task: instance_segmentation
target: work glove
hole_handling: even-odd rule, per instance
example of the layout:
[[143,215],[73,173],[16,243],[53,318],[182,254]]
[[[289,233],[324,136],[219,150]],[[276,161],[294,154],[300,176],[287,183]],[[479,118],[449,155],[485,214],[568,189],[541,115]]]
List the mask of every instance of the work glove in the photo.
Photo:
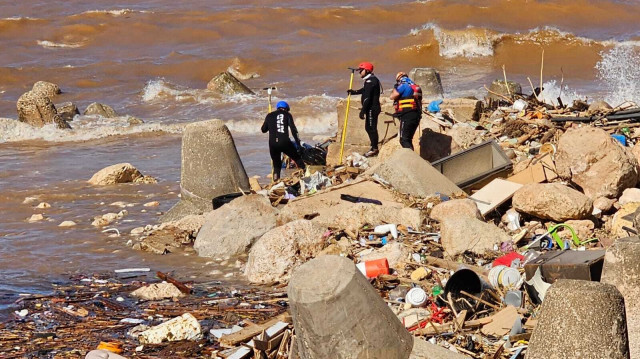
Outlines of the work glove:
[[365,119],[365,112],[360,112],[359,114],[359,118],[363,120]]
[[348,89],[350,90],[347,90],[347,93],[350,95],[355,95],[356,93],[356,91],[352,89]]

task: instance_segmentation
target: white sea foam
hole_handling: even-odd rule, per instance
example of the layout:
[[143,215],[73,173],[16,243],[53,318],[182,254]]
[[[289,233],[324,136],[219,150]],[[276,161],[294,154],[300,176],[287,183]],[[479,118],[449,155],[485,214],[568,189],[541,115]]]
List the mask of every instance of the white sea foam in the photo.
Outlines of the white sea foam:
[[432,31],[439,45],[439,55],[446,58],[465,57],[470,58],[492,56],[494,53],[494,43],[496,39],[495,35],[490,33],[488,30],[469,27],[463,30],[457,30],[451,31],[442,29],[437,25],[433,23],[427,23],[420,28],[412,29],[409,34],[415,36],[424,31]]
[[[312,135],[322,134],[323,135],[332,134],[337,127],[337,117],[335,111],[331,112],[325,112],[313,114],[303,114],[299,116],[294,116],[294,122],[299,132],[305,135],[311,134]],[[253,134],[259,133],[264,120],[263,116],[252,119],[234,120],[225,121],[225,123],[230,130],[229,131],[247,134]]]
[[562,102],[566,105],[571,105],[574,100],[584,100],[585,97],[574,90],[569,88],[567,85],[563,85],[561,91],[561,87],[556,80],[551,80],[544,83],[543,86],[544,90],[537,96],[545,103],[554,105],[558,105],[557,98],[561,96]]
[[24,17],[16,16],[15,17],[11,17],[3,18],[0,19],[2,21],[14,21],[31,20],[29,21],[36,20],[41,20],[38,18],[28,17]]
[[138,10],[134,10],[126,8],[124,9],[100,10],[91,10],[83,12],[82,14],[106,14],[114,16],[121,16],[126,15],[132,13],[150,13],[150,11]]
[[71,122],[72,130],[64,130],[56,128],[53,124],[47,125],[41,128],[36,128],[13,119],[0,119],[0,143],[16,142],[32,140],[41,140],[49,142],[76,142],[115,136],[138,134],[155,132],[176,133],[181,133],[185,125],[183,124],[173,124],[147,123],[135,126],[129,126],[126,117],[111,119],[98,119],[87,116],[77,116],[75,120]]
[[598,71],[598,77],[606,88],[608,93],[605,100],[613,106],[617,106],[627,101],[632,101],[640,104],[640,48],[630,42],[626,42],[617,45],[611,49],[601,53],[602,58],[595,66]]
[[69,44],[63,43],[57,43],[45,40],[39,40],[38,39],[37,44],[45,48],[78,48],[83,46],[85,44],[79,43],[73,43]]
[[161,100],[172,99],[179,102],[192,101],[202,103],[212,102],[211,96],[212,94],[205,90],[201,89],[193,89],[176,85],[162,79],[148,81],[143,90],[142,97],[143,102],[151,102]]

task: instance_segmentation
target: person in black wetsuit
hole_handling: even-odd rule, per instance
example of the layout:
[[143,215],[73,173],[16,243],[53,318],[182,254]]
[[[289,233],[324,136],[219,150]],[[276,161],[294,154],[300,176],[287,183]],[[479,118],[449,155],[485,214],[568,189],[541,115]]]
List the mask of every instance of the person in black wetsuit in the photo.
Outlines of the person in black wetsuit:
[[378,134],[377,129],[378,121],[378,117],[381,111],[381,108],[379,99],[381,91],[381,85],[378,79],[373,73],[373,65],[367,61],[359,64],[360,75],[364,82],[364,86],[358,90],[348,90],[348,94],[362,94],[361,101],[362,107],[359,115],[360,119],[365,119],[365,129],[369,137],[371,145],[371,149],[363,155],[366,157],[370,157],[378,155]]
[[291,141],[289,137],[289,128],[299,149],[301,146],[301,142],[298,136],[298,132],[293,120],[292,116],[289,112],[290,108],[286,101],[279,101],[276,106],[276,110],[267,115],[261,129],[262,133],[269,132],[269,147],[272,164],[272,180],[275,181],[279,180],[282,166],[282,160],[281,155],[283,153],[290,157],[296,164],[299,168],[304,170],[306,167],[301,157]]

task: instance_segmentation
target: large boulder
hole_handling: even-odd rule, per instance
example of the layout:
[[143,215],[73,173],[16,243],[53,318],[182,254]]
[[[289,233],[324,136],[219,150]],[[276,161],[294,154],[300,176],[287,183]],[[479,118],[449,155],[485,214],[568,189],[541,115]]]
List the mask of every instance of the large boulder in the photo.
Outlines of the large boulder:
[[94,102],[89,105],[85,110],[83,114],[86,115],[97,115],[106,118],[111,118],[119,116],[114,109],[110,106]]
[[450,257],[454,257],[467,251],[482,255],[486,252],[494,249],[494,245],[498,245],[502,242],[510,241],[511,237],[505,232],[491,223],[486,223],[475,218],[468,218],[463,217],[459,218],[449,218],[444,220],[441,224],[441,242],[446,254]]
[[[417,84],[421,87],[424,101],[426,102],[434,99],[438,99],[442,98],[444,92],[439,72],[433,68],[413,68],[409,73],[409,77]],[[428,103],[424,103],[426,106]]]
[[430,217],[442,223],[446,218],[459,218],[461,217],[483,219],[483,218],[477,206],[476,202],[470,199],[455,199],[447,201],[438,204],[431,209]]
[[229,72],[222,72],[211,79],[207,85],[207,89],[223,95],[248,94],[253,94],[255,93],[245,85]]
[[628,188],[623,191],[623,192],[622,196],[617,200],[620,205],[624,205],[630,203],[636,202],[640,202],[640,189],[638,188]]
[[239,255],[247,252],[253,243],[265,233],[275,227],[277,211],[266,197],[253,194],[238,198],[209,213],[206,217],[204,225],[200,230],[194,244],[194,248],[201,257],[223,257]]
[[181,201],[161,218],[161,222],[176,220],[190,214],[201,214],[213,210],[212,201],[215,197],[243,191],[249,191],[250,186],[248,177],[239,156],[232,136],[225,124],[220,120],[208,120],[189,124],[185,128],[182,141],[181,174]]
[[88,182],[93,185],[110,185],[124,183],[134,182],[143,176],[139,170],[129,163],[120,163],[104,168],[93,175]]
[[528,184],[516,191],[512,199],[513,206],[519,212],[525,213],[540,218],[561,222],[573,219],[584,219],[591,215],[593,208],[593,201],[585,195],[573,189],[558,183],[549,183],[541,184],[535,183],[533,184]]
[[53,123],[59,128],[64,129],[69,129],[70,127],[58,114],[56,109],[49,97],[45,96],[40,93],[32,91],[28,91],[19,98],[17,102],[17,106],[18,120],[35,127],[42,127],[45,125]]
[[56,95],[61,93],[60,87],[56,84],[44,81],[38,81],[33,85],[32,90],[35,93],[37,93],[45,97],[53,98]]
[[604,130],[592,127],[581,127],[567,130],[559,139],[555,162],[558,174],[565,179],[569,179],[574,183],[581,187],[586,195],[593,199],[603,196],[611,198],[617,197],[627,188],[634,187],[638,182],[638,160]]
[[389,159],[375,166],[365,173],[369,175],[378,175],[398,191],[420,197],[427,197],[438,193],[450,195],[463,192],[457,185],[447,178],[416,153],[410,149],[403,148],[397,150]]
[[[424,217],[419,209],[407,208],[396,200],[392,192],[371,181],[360,181],[354,183],[333,187],[308,197],[300,197],[289,202],[281,211],[278,217],[278,223],[282,224],[307,217],[313,217],[312,221],[324,226],[341,228],[356,231],[366,224],[375,225],[386,223],[394,223],[417,228],[422,224]],[[355,203],[341,199],[341,195],[347,195],[378,200],[382,203],[381,205],[366,203]]]
[[252,283],[287,282],[291,276],[292,270],[314,257],[327,246],[327,242],[323,237],[326,227],[307,220],[297,220],[271,230],[263,235],[253,246],[250,251],[248,260],[244,272],[248,279]]

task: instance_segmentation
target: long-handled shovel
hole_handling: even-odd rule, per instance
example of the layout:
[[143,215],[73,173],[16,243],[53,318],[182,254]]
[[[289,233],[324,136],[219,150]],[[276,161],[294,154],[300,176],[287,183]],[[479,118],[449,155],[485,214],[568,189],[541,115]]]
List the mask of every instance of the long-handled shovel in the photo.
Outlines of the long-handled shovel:
[[[346,134],[348,119],[349,110],[350,106],[351,91],[349,91],[347,100],[345,117],[343,125],[341,140],[340,154],[339,158],[339,163],[342,164],[343,162],[343,153]],[[354,74],[358,69],[350,67],[347,69],[351,71],[349,87],[349,90],[352,90]]]

